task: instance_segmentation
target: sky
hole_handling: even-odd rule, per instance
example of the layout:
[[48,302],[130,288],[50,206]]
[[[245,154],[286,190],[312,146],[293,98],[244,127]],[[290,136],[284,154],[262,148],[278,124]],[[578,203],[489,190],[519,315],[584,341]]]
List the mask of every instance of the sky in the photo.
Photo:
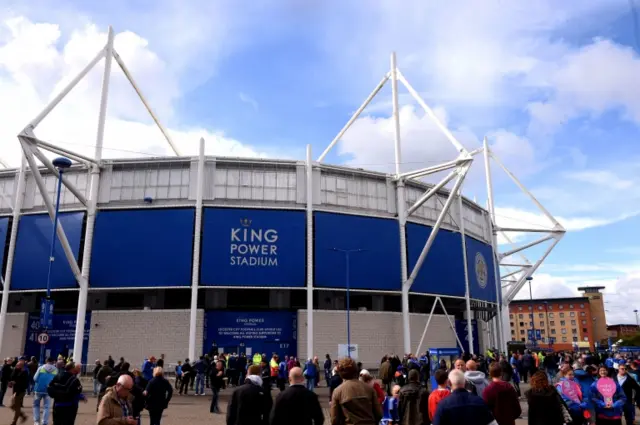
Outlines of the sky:
[[[304,159],[307,143],[317,158],[389,69],[390,52],[396,51],[399,70],[467,150],[480,147],[485,136],[493,152],[568,231],[533,278],[533,297],[575,296],[580,285],[604,285],[609,323],[634,323],[640,286],[640,32],[634,25],[634,12],[628,0],[506,2],[502,0],[455,0],[440,2],[376,0],[364,7],[361,1],[230,0],[77,2],[65,0],[3,1],[0,12],[0,159],[12,166],[19,165],[20,154],[16,136],[105,45],[109,24],[115,29],[115,48],[184,156],[196,154],[199,137],[205,137],[208,155]],[[109,95],[104,151],[106,158],[172,155],[171,150],[114,61]],[[394,157],[391,89],[388,83],[324,160],[329,163],[393,172]],[[94,150],[103,67],[101,61],[37,128],[38,137],[91,156]],[[456,158],[456,151],[402,85],[399,90],[403,172]],[[548,228],[552,225],[494,162],[492,166],[497,223],[502,226]],[[463,193],[485,206],[487,197],[482,160],[476,160],[465,181]],[[538,246],[522,252],[533,262],[546,247]],[[529,242],[531,235],[512,234],[514,242]],[[501,249],[510,249],[507,240],[500,237]],[[517,296],[529,297],[527,287]]]

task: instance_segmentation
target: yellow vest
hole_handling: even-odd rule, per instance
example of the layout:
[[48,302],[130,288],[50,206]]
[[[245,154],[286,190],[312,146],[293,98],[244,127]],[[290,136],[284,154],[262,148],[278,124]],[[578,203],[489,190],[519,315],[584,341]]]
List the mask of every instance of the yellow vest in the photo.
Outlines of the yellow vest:
[[256,365],[260,365],[262,360],[262,358],[261,354],[257,353],[253,355],[253,364]]

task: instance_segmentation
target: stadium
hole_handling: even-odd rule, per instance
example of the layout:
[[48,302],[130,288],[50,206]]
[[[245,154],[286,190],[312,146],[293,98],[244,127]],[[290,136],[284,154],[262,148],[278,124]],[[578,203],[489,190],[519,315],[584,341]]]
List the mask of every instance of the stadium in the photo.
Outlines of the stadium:
[[[476,353],[502,344],[503,287],[501,283],[491,203],[488,210],[461,195],[461,185],[474,157],[483,157],[487,166],[491,155],[488,146],[469,153],[446,131],[460,156],[447,164],[401,173],[399,129],[396,133],[396,174],[388,174],[327,164],[322,160],[384,84],[391,81],[396,102],[398,80],[417,96],[397,69],[393,57],[391,70],[322,155],[313,161],[309,146],[306,160],[248,159],[205,156],[205,140],[201,140],[199,157],[182,157],[167,133],[160,127],[177,156],[139,159],[101,159],[102,135],[99,131],[95,158],[84,156],[38,139],[33,131],[41,119],[71,90],[82,74],[18,136],[24,155],[21,168],[0,170],[0,267],[3,278],[0,355],[39,355],[41,302],[49,287],[55,310],[45,346],[48,354],[82,352],[82,363],[111,355],[136,361],[163,354],[172,362],[211,351],[278,353],[302,358],[329,353],[334,359],[349,352],[365,365],[377,365],[385,352],[405,353],[460,346]],[[105,58],[104,106],[112,58],[117,61],[135,88],[135,83],[113,48],[112,37],[88,68]],[[511,294],[536,270],[543,258],[516,276],[518,280],[505,286]],[[50,161],[51,154],[71,159],[74,164],[63,172]],[[444,170],[451,173],[438,184],[428,184],[421,178]],[[54,216],[59,219],[53,261],[49,262]],[[63,182],[57,215],[57,182]],[[99,120],[104,132],[104,109]]]

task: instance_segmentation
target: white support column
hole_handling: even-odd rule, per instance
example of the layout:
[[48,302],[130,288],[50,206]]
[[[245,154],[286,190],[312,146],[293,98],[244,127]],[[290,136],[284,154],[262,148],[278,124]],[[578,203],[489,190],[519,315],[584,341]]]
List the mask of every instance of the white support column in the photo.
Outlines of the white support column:
[[499,264],[497,236],[495,231],[496,221],[491,173],[490,160],[490,153],[487,138],[483,138],[484,157],[486,182],[487,186],[488,204],[490,216],[490,223],[492,238],[492,244],[494,267],[494,274],[496,293],[496,307],[497,311],[496,320],[496,333],[495,337],[498,351],[502,351],[507,348],[503,344],[502,304],[501,293],[501,282]]
[[438,299],[445,315],[450,325],[450,327],[453,333],[456,340],[461,348],[461,349],[464,347],[458,336],[456,332],[455,327],[449,316],[447,311],[441,298],[439,296]]
[[[36,148],[32,147],[31,151],[49,171],[57,177],[60,178],[60,174],[51,161],[41,152]],[[62,182],[67,189],[85,206],[89,206],[85,197],[74,185],[69,183],[68,179],[63,173],[62,178]]]
[[471,314],[470,289],[469,276],[467,258],[466,237],[462,197],[461,190],[458,193],[458,198],[460,218],[460,231],[462,240],[463,260],[463,264],[465,280],[465,295],[467,318],[467,337],[469,344],[469,354],[475,354],[474,350],[473,331]]
[[433,315],[437,304],[440,297],[436,297],[433,304],[431,311],[428,317],[428,319],[426,323],[419,343],[414,354],[417,356],[421,355],[420,354],[420,350],[422,346],[428,329]]
[[205,171],[205,143],[204,138],[200,138],[197,178],[197,188],[195,218],[195,229],[193,251],[192,280],[191,291],[190,319],[189,334],[189,359],[193,360],[198,358],[196,351],[197,315],[198,296],[200,272],[200,265],[201,261],[200,256],[203,207],[203,202]]
[[313,251],[313,196],[313,175],[312,148],[309,143],[306,150],[306,243],[307,256],[306,258],[307,278],[307,358],[312,358],[314,354],[314,322],[313,299],[313,280],[314,274]]
[[[93,165],[91,172],[89,199],[89,205],[87,209],[87,218],[83,253],[82,278],[79,282],[78,308],[77,312],[73,351],[75,360],[81,363],[84,341],[85,325],[92,250],[95,222],[97,211],[97,204],[99,185],[100,169],[98,165]],[[101,101],[100,105],[94,158],[97,163],[101,162],[108,97],[113,51],[114,36],[113,29],[109,26],[107,44],[105,48],[105,65],[102,83]]]
[[15,191],[13,207],[13,216],[12,225],[10,233],[6,271],[6,278],[3,285],[2,292],[2,298],[0,308],[0,352],[4,345],[4,335],[10,290],[15,253],[18,229],[20,219],[20,215],[24,197],[24,191],[26,176],[26,161],[23,154],[21,165],[19,170],[17,187]]
[[[411,353],[409,303],[409,287],[405,287],[405,283],[408,278],[408,271],[406,245],[406,220],[407,218],[405,196],[405,187],[403,179],[397,180],[397,208],[400,242],[401,268],[402,290],[401,295],[402,299],[403,335],[403,342],[404,354]],[[393,52],[390,59],[392,90],[392,95],[394,126],[395,173],[397,178],[401,173],[402,155],[400,129],[399,107],[398,96],[398,76],[396,58],[395,52]]]

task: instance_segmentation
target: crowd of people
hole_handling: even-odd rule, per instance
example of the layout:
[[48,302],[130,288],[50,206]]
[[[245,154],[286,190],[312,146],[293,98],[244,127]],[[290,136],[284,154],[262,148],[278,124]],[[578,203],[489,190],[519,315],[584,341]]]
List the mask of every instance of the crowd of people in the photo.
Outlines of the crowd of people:
[[[321,367],[317,356],[301,364],[296,357],[258,354],[248,357],[243,354],[207,354],[194,361],[179,361],[175,367],[175,383],[170,383],[164,376],[164,355],[144,359],[139,368],[134,368],[122,357],[117,364],[110,356],[102,362],[96,361],[92,373],[98,425],[141,425],[141,412],[148,411],[150,425],[159,425],[174,393],[187,396],[191,389],[196,397],[205,395],[205,389],[211,389],[210,413],[220,415],[219,394],[225,387],[233,388],[226,410],[226,425],[320,425],[325,421],[319,398],[315,392],[323,377],[329,390],[330,421],[332,425],[364,424],[369,425],[513,425],[522,414],[522,406],[526,401],[528,425],[618,425],[635,423],[636,406],[640,401],[640,362],[631,356],[622,354],[562,353],[516,353],[506,356],[489,351],[485,356],[463,354],[461,358],[432,365],[428,356],[384,356],[375,375],[351,358],[332,361],[328,353]],[[8,358],[0,369],[0,407],[11,387],[12,425],[28,420],[23,408],[24,396],[33,394],[33,425],[48,425],[50,407],[54,425],[73,425],[81,402],[87,402],[79,376],[82,368],[71,360],[60,357],[41,364],[34,358]],[[522,394],[519,384],[521,380],[531,387]],[[274,402],[273,389],[279,390]]]

